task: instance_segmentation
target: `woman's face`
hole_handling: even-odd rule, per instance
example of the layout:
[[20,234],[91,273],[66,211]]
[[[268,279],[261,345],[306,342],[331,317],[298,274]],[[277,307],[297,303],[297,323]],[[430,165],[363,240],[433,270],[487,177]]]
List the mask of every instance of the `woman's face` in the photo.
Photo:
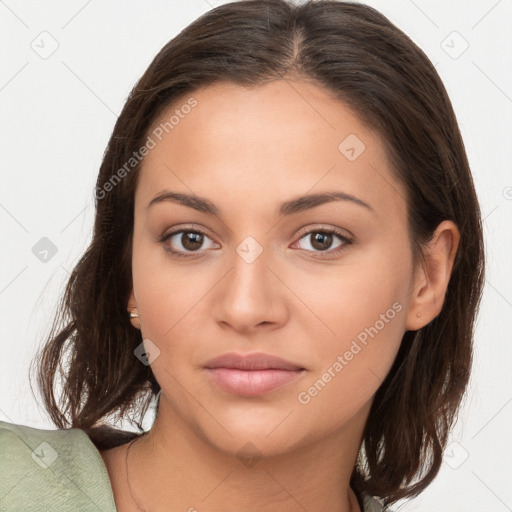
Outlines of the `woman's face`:
[[[176,418],[212,446],[234,453],[247,443],[263,454],[277,453],[351,429],[360,433],[374,394],[388,372],[409,324],[411,295],[416,284],[407,226],[406,191],[393,176],[380,137],[365,127],[352,112],[321,89],[303,82],[279,81],[249,89],[221,82],[182,98],[154,124],[136,193],[133,250],[133,290],[130,305],[136,305],[151,365],[162,390],[159,416]],[[249,355],[264,356],[251,361],[243,358]],[[270,357],[285,360],[284,368]]]

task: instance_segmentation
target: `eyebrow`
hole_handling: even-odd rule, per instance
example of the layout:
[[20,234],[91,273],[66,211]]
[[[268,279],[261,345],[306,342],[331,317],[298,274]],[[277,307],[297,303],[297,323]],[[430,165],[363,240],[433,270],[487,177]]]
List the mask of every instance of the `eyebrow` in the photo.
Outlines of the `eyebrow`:
[[[289,216],[315,207],[323,204],[335,201],[346,201],[363,207],[374,213],[376,212],[368,203],[350,194],[340,191],[330,191],[326,192],[306,195],[292,199],[281,204],[278,211],[280,216]],[[148,204],[147,209],[156,204],[167,202],[177,203],[194,209],[200,212],[220,217],[220,211],[212,202],[205,198],[191,194],[172,192],[164,190],[155,196]]]

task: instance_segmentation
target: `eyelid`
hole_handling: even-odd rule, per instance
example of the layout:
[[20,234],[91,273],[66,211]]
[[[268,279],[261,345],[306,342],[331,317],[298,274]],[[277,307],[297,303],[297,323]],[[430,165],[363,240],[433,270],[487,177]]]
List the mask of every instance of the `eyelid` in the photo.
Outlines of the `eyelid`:
[[203,235],[211,240],[214,244],[219,245],[207,232],[206,230],[195,225],[189,224],[175,226],[168,231],[167,231],[162,235],[157,238],[157,242],[163,245],[165,250],[175,256],[191,257],[203,255],[205,252],[205,250],[191,251],[185,251],[177,250],[173,249],[166,245],[166,242],[179,233],[188,232],[198,233]]
[[323,225],[319,225],[315,226],[309,226],[300,230],[296,236],[297,240],[291,245],[294,246],[309,234],[321,232],[335,235],[342,240],[342,244],[334,249],[330,249],[323,251],[314,251],[298,248],[303,252],[309,255],[314,255],[313,258],[336,258],[350,246],[355,243],[355,237],[347,231],[333,226]]
[[299,230],[296,236],[301,238],[305,235],[315,232],[328,232],[333,233],[348,241],[353,242],[355,237],[347,230],[328,225],[319,224],[319,225],[308,226]]
[[185,232],[196,232],[204,235],[211,239],[213,238],[208,234],[208,230],[197,225],[193,224],[186,224],[180,225],[175,226],[164,232],[164,234],[158,239],[167,239],[174,235],[184,231]]

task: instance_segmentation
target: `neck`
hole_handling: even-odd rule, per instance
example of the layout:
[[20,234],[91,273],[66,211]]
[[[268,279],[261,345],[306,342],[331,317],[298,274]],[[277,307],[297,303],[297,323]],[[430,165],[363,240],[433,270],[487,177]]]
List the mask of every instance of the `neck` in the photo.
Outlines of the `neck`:
[[145,510],[152,512],[167,510],[201,511],[250,510],[257,504],[257,509],[272,509],[284,512],[300,510],[331,510],[339,512],[359,512],[357,500],[349,484],[360,444],[365,421],[368,413],[367,407],[362,410],[343,428],[320,439],[299,445],[283,454],[262,457],[254,445],[248,443],[236,453],[226,453],[211,444],[201,432],[192,431],[170,407],[168,403],[162,401],[154,425],[148,434],[134,442],[129,452],[128,467],[128,478],[130,490],[136,503]]

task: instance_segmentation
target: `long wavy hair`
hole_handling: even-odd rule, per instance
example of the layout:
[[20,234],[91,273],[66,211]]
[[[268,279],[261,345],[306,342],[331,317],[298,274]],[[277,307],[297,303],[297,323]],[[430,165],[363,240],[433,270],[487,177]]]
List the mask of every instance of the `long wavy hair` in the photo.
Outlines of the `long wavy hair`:
[[[461,236],[442,312],[421,330],[406,332],[394,364],[376,394],[365,429],[359,458],[350,481],[354,488],[382,498],[387,504],[419,494],[438,474],[449,431],[455,421],[470,375],[474,326],[485,274],[481,215],[461,135],[448,95],[433,65],[412,40],[375,9],[362,4],[320,0],[296,4],[286,0],[247,0],[224,4],[205,13],[164,46],[132,90],[117,121],[103,157],[97,181],[94,230],[91,243],[72,272],[47,339],[37,359],[37,377],[46,410],[58,428],[84,428],[99,447],[114,445],[100,426],[112,418],[129,418],[138,423],[161,388],[150,369],[134,357],[134,350],[141,342],[141,333],[131,325],[126,309],[132,285],[131,256],[135,193],[140,162],[129,172],[119,172],[147,139],[150,127],[166,108],[199,89],[222,80],[250,87],[290,77],[319,85],[356,112],[362,121],[381,135],[396,175],[407,190],[408,224],[415,262],[441,221],[448,219],[457,224]],[[114,443],[121,444],[129,437],[121,435]]]

